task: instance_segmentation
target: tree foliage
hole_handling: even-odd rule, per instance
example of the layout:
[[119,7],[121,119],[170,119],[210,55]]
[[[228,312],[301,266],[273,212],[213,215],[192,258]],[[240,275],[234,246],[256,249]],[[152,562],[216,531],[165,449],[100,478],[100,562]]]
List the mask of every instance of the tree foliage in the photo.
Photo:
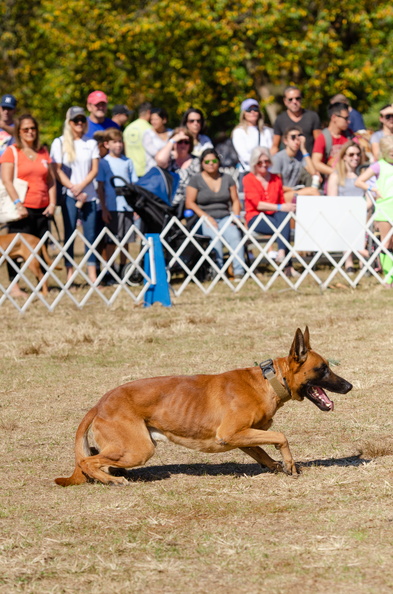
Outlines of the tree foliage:
[[132,108],[145,99],[168,108],[174,125],[184,110],[192,104],[203,109],[215,127],[231,127],[236,119],[240,102],[246,95],[260,98],[273,120],[277,109],[277,101],[287,83],[302,87],[306,106],[324,113],[328,97],[338,92],[345,92],[357,107],[364,109],[391,96],[390,57],[393,46],[393,6],[388,1],[348,0],[343,5],[334,0],[244,0],[240,3],[232,0],[157,0],[129,2],[122,0],[68,0],[62,5],[56,0],[32,0],[27,6],[23,0],[3,0],[0,4],[1,27],[0,32],[1,48],[0,63],[3,73],[1,91],[15,94],[24,108],[33,111],[45,124],[50,133],[57,132],[66,110],[72,104],[84,105],[88,92],[98,88],[108,93],[111,104],[126,103]]

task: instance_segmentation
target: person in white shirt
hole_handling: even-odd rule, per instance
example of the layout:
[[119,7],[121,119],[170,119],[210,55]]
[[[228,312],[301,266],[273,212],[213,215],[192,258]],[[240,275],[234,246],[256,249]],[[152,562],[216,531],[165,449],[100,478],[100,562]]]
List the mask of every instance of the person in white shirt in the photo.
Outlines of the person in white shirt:
[[263,116],[260,110],[257,100],[249,98],[243,101],[241,105],[240,122],[235,128],[232,133],[232,138],[233,144],[238,156],[241,169],[244,172],[250,172],[250,157],[253,149],[260,146],[270,149],[273,142],[273,129],[267,126],[265,126]]
[[[76,228],[77,218],[81,219],[85,238],[92,244],[96,237],[96,215],[97,193],[93,181],[98,174],[99,154],[97,142],[93,139],[84,138],[88,125],[83,108],[74,105],[67,112],[63,135],[53,141],[51,148],[51,156],[55,175],[66,190],[64,203],[62,209],[64,224],[65,244]],[[96,281],[96,256],[92,254],[88,257],[87,268],[89,278],[92,282]],[[71,279],[73,272],[73,268],[70,262],[66,257],[65,263],[67,270],[67,280]],[[73,259],[73,243],[67,250],[68,255]]]

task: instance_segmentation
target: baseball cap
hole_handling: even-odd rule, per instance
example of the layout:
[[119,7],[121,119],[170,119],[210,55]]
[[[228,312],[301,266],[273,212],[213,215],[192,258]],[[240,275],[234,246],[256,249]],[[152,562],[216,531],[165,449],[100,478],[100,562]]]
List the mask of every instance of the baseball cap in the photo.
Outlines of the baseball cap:
[[259,104],[257,100],[256,99],[246,98],[241,104],[241,111],[245,111],[251,107],[251,106],[255,106],[259,108]]
[[72,120],[76,118],[78,116],[84,116],[86,119],[85,113],[83,108],[78,106],[73,106],[68,109],[66,116],[67,121],[68,120]]
[[87,103],[91,104],[96,105],[101,102],[108,103],[108,99],[106,95],[106,94],[101,91],[95,91],[91,93],[90,93],[87,99]]
[[1,107],[5,108],[7,107],[11,109],[15,109],[17,104],[17,100],[14,96],[10,94],[7,94],[2,96],[1,101]]
[[112,110],[112,116],[120,114],[123,114],[129,116],[132,112],[132,111],[128,109],[126,105],[115,105]]

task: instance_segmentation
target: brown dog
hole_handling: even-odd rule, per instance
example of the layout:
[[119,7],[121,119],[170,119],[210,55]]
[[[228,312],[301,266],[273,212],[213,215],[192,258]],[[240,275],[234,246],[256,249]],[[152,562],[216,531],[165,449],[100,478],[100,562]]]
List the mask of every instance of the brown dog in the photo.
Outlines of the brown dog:
[[[19,238],[14,244],[11,250],[7,255],[13,259],[20,257],[25,261],[32,255],[32,251],[36,248],[40,241],[40,239],[30,234],[22,233],[21,234],[30,247],[30,248]],[[28,267],[39,281],[43,278],[44,274],[41,269],[39,260],[34,255],[29,262]],[[17,234],[13,233],[12,234],[0,235],[0,251],[5,252]],[[45,245],[44,243],[38,252],[49,267],[53,263],[49,256]],[[48,289],[46,281],[42,285],[42,292],[45,297],[48,293]],[[62,266],[56,266],[55,269],[60,270]]]
[[[108,392],[86,415],[77,429],[75,450],[76,467],[71,478],[56,478],[55,483],[64,486],[80,484],[92,478],[105,483],[127,484],[126,477],[110,475],[110,468],[128,468],[144,465],[155,452],[156,441],[164,439],[191,449],[212,453],[239,448],[259,463],[274,471],[281,470],[296,476],[297,470],[286,439],[282,433],[269,431],[274,414],[288,400],[303,400],[305,396],[324,411],[333,410],[333,403],[323,390],[344,394],[351,390],[353,385],[332,372],[327,361],[310,348],[308,327],[304,334],[298,328],[288,357],[279,358],[270,363],[270,371],[275,377],[268,382],[259,366],[235,370],[216,375],[175,376],[159,377],[131,382]],[[283,465],[273,460],[260,446],[271,443],[281,450]]]

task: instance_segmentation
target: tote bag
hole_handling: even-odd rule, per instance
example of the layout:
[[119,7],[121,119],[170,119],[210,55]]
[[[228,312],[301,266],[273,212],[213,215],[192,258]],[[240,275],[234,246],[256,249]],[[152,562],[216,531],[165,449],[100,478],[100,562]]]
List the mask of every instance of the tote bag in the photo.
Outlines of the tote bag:
[[[0,179],[0,224],[11,222],[22,218],[19,213],[16,206],[7,191],[2,181]],[[20,200],[23,204],[29,184],[24,180],[17,178],[18,162],[18,155],[14,146],[10,146],[14,154],[14,175],[13,184]]]

